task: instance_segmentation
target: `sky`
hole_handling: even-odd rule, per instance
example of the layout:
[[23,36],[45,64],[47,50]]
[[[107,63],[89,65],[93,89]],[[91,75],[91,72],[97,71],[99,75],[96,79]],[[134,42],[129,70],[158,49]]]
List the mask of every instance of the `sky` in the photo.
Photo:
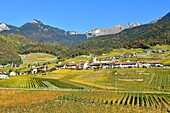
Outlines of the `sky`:
[[27,22],[29,22],[33,19],[36,19],[47,25],[55,27],[68,31],[73,31],[84,32],[90,30],[94,28],[107,28],[119,24],[127,25],[129,21],[130,22],[140,22],[145,24],[155,19],[165,15],[170,11],[170,0],[0,0],[0,22],[4,22],[11,25],[17,26],[19,27]]

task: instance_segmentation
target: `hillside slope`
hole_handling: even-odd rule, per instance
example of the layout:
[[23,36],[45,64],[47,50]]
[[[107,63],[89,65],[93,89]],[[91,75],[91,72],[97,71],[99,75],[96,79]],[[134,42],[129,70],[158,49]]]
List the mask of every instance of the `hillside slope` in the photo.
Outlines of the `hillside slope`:
[[85,42],[76,46],[72,47],[72,49],[68,55],[71,57],[71,56],[75,56],[83,54],[89,54],[93,53],[98,54],[106,53],[110,51],[115,48],[148,48],[149,46],[153,46],[157,44],[170,44],[170,13],[169,13],[162,18],[162,19],[155,23],[151,24],[147,24],[125,30],[117,34],[113,35],[100,36],[96,38]]
[[3,23],[1,24],[0,22],[0,25],[2,25],[4,26],[4,30],[1,30],[0,28],[0,34],[7,35],[11,33],[17,33],[22,35],[29,39],[34,40],[32,41],[43,42],[49,42],[56,43],[62,45],[66,46],[64,47],[69,47],[73,45],[77,44],[83,41],[87,40],[87,38],[85,34],[71,34],[69,30],[67,33],[67,31],[57,28],[46,25],[39,21],[34,19],[30,22],[26,23],[20,27],[17,27]]
[[22,63],[20,56],[17,54],[21,54],[36,53],[38,52],[43,53],[47,53],[52,54],[59,57],[65,53],[66,51],[67,50],[63,47],[56,44],[50,43],[51,44],[45,43],[34,42],[30,40],[19,34],[10,34],[6,36],[0,35],[0,64],[5,64],[10,63],[14,62],[13,63],[18,65],[18,64]]

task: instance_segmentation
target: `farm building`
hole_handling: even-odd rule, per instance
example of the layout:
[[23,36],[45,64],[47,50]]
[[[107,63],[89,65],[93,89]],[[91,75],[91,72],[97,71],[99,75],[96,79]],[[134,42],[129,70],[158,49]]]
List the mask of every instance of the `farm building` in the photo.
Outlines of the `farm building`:
[[148,68],[155,67],[163,67],[163,64],[159,61],[150,61],[146,62],[142,61],[137,61],[139,66],[140,67],[144,67]]
[[47,67],[45,66],[40,66],[42,67],[37,67],[32,69],[31,73],[34,74],[40,72],[42,72],[47,71]]
[[163,67],[163,63],[162,65],[160,61],[149,61],[148,64],[150,64],[150,67]]
[[67,65],[66,63],[66,68],[69,69],[76,69],[77,65],[76,63],[68,63]]
[[16,72],[12,71],[12,73],[11,71],[9,75],[12,76],[16,76],[18,74]]
[[55,66],[55,69],[65,69],[66,68],[66,64],[62,64]]
[[90,69],[100,69],[102,65],[101,63],[91,63],[89,66]]

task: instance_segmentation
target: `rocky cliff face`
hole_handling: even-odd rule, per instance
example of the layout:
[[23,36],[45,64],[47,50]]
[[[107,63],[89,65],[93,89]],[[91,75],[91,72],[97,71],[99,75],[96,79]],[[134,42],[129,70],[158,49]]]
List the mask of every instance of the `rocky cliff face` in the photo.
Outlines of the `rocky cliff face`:
[[129,21],[128,26],[122,25],[121,24],[114,26],[110,28],[96,28],[86,32],[87,33],[85,33],[88,38],[96,37],[101,35],[105,35],[114,34],[118,33],[128,28],[130,28],[142,25],[141,23],[137,22],[130,22]]

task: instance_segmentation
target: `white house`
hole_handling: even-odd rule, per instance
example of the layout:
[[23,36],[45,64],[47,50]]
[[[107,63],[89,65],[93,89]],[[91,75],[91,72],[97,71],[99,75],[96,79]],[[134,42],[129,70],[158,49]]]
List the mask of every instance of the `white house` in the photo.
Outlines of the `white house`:
[[66,68],[66,64],[60,64],[56,66],[55,65],[55,69],[65,69]]
[[37,67],[32,69],[31,73],[34,74],[40,72],[42,72],[47,71],[47,67],[45,66],[40,66],[42,67]]
[[76,63],[68,63],[67,65],[66,63],[66,68],[69,69],[76,69],[77,65]]
[[160,61],[149,61],[148,64],[150,64],[150,67],[163,67],[163,63],[162,65]]
[[78,62],[76,65],[76,69],[83,69],[84,67],[84,62]]
[[134,68],[138,67],[138,66],[137,62],[115,62],[114,64],[113,62],[113,67],[120,68]]
[[139,66],[140,67],[144,67],[148,68],[153,67],[163,67],[163,64],[159,61],[150,61],[146,62],[142,61],[137,61],[137,62]]
[[142,68],[146,67],[146,68],[150,67],[150,64],[147,62],[141,61],[137,61],[138,65],[138,67],[141,67],[139,68],[144,67]]
[[0,74],[0,79],[9,79],[8,75],[2,74]]
[[89,62],[87,61],[86,61],[83,66],[83,69],[87,69],[89,65],[88,66]]
[[100,66],[103,64],[99,63],[90,63],[89,68],[92,69],[99,69],[103,66]]
[[121,67],[126,68],[137,68],[138,66],[139,65],[135,62],[123,62],[121,65]]
[[35,69],[32,69],[31,73],[34,74],[38,73],[38,69],[37,68],[33,68]]
[[18,74],[16,72],[12,71],[12,73],[11,71],[9,75],[12,76],[16,76]]
[[108,69],[113,68],[113,66],[114,62],[108,62],[106,63],[102,63],[102,69]]

